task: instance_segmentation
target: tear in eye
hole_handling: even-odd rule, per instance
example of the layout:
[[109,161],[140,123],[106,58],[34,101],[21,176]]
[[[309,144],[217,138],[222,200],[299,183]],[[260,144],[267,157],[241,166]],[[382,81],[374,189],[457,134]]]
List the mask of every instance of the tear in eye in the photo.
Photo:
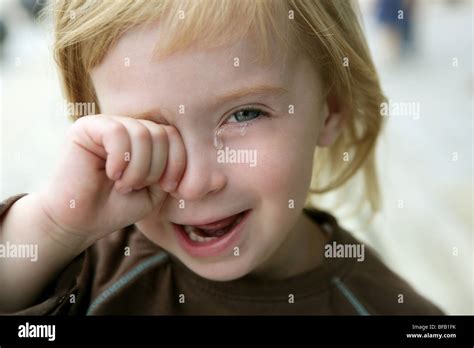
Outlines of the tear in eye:
[[224,147],[223,134],[225,131],[230,132],[228,131],[236,132],[242,136],[246,135],[247,131],[247,128],[250,124],[246,122],[242,123],[238,123],[234,126],[233,124],[228,124],[230,123],[225,124],[214,133],[214,137],[213,141],[214,147],[218,150],[222,149],[223,145]]
[[262,110],[258,108],[252,106],[248,106],[237,111],[230,115],[222,125],[215,131],[214,136],[213,143],[215,148],[219,150],[223,147],[225,135],[234,136],[239,135],[242,137],[246,135],[248,128],[254,124],[258,119],[265,117],[271,119],[269,113]]

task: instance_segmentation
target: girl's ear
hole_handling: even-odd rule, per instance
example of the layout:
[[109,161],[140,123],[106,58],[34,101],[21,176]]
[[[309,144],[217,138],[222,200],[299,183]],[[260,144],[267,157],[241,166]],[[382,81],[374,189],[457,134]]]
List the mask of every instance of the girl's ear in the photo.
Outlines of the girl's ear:
[[338,98],[334,95],[329,95],[326,100],[323,109],[323,118],[321,128],[319,132],[319,136],[317,146],[325,147],[330,146],[336,141],[341,132],[343,127],[346,120],[346,113],[343,107]]

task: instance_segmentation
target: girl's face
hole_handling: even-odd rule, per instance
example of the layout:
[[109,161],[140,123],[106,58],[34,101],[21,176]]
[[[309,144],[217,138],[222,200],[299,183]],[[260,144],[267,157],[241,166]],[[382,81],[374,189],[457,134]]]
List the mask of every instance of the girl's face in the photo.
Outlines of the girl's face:
[[[308,235],[317,233],[317,225],[309,227],[301,211],[307,195],[312,172],[315,145],[328,145],[335,132],[327,104],[322,98],[322,88],[318,74],[304,57],[289,56],[287,60],[275,51],[273,63],[265,66],[254,63],[258,49],[251,39],[216,49],[194,49],[180,52],[159,61],[153,55],[154,46],[160,35],[160,27],[153,25],[134,29],[123,36],[92,74],[102,113],[142,118],[147,113],[147,119],[174,126],[180,133],[185,146],[187,161],[184,173],[176,190],[170,193],[161,209],[152,212],[136,224],[147,238],[176,256],[195,273],[212,280],[231,280],[253,272],[258,273],[277,269],[282,262],[293,263],[284,256],[297,258],[308,250]],[[224,219],[242,212],[247,212],[239,224],[224,235],[205,243],[194,242],[176,229],[176,225],[195,225]],[[239,91],[233,98],[221,97]]]

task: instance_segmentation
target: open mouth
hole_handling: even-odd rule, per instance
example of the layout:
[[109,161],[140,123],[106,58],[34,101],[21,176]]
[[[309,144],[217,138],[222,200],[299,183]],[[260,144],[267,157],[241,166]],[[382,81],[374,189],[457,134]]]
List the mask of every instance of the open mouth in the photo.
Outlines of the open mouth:
[[234,227],[240,223],[243,218],[246,211],[215,222],[209,224],[193,226],[194,225],[179,225],[184,231],[189,239],[194,242],[203,243],[214,241],[228,234]]
[[203,225],[189,225],[173,224],[178,241],[182,248],[194,257],[204,257],[215,256],[225,252],[231,248],[235,248],[243,236],[243,232],[247,221],[251,217],[252,208],[224,219]]

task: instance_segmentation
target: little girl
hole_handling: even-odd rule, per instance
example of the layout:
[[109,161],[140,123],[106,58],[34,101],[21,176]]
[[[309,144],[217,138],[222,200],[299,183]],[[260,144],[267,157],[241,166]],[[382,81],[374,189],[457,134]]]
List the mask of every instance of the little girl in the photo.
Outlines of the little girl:
[[354,10],[349,1],[165,0],[141,1],[83,1],[55,1],[52,9],[55,16],[55,52],[68,102],[77,105],[93,104],[98,115],[75,114],[60,160],[48,183],[38,192],[10,197],[1,204],[1,243],[14,247],[33,244],[39,249],[37,262],[16,256],[3,259],[0,265],[0,310],[5,313],[30,314],[326,314],[441,314],[440,310],[421,296],[382,263],[375,254],[338,225],[335,217],[311,205],[311,194],[328,192],[341,186],[360,171],[364,172],[367,200],[375,213],[378,207],[378,193],[373,150],[383,122],[378,109],[385,100]]

